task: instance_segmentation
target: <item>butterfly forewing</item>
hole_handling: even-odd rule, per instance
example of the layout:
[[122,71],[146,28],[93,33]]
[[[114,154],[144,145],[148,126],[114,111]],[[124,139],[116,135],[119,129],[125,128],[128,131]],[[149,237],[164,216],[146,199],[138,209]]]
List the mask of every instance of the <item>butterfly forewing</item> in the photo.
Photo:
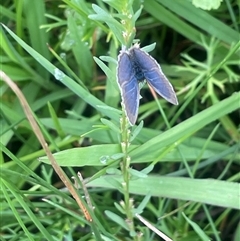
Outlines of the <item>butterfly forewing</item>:
[[133,64],[130,59],[128,54],[125,50],[119,55],[118,60],[117,77],[122,97],[122,99],[125,109],[127,117],[131,125],[134,125],[136,121],[138,113],[139,99],[139,88],[137,78],[136,78],[134,69]]
[[147,53],[136,46],[134,46],[130,49],[130,53],[133,55],[136,62],[141,69],[145,78],[147,82],[158,94],[171,103],[177,105],[178,103],[176,95],[171,84],[163,73],[160,66],[159,65],[154,58],[153,58]]
[[176,95],[171,84],[163,73],[159,64],[147,53],[139,48],[139,45],[136,44],[131,48],[128,51],[122,50],[118,58],[118,63],[117,74],[118,84],[120,88],[123,102],[125,109],[127,117],[131,125],[134,125],[136,121],[138,113],[139,101],[140,97],[139,90],[139,84],[145,79],[150,86],[161,96],[171,103],[177,105],[178,103]]

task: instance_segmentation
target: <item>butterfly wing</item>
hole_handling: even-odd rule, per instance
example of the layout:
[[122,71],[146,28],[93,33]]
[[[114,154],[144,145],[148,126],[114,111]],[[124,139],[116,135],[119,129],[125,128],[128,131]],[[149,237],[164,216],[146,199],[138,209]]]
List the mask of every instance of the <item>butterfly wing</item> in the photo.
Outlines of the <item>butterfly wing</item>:
[[136,121],[138,113],[139,101],[139,88],[138,83],[132,63],[127,52],[126,51],[122,51],[118,58],[118,62],[117,73],[118,84],[120,88],[122,99],[125,109],[126,115],[131,125],[134,125]]
[[178,103],[176,95],[174,90],[171,84],[164,74],[163,73],[160,66],[153,57],[152,57],[147,53],[139,48],[139,47],[135,45],[130,50],[130,54],[132,54],[133,55],[135,60],[141,69],[148,84],[161,96],[169,102],[175,105],[179,104]]

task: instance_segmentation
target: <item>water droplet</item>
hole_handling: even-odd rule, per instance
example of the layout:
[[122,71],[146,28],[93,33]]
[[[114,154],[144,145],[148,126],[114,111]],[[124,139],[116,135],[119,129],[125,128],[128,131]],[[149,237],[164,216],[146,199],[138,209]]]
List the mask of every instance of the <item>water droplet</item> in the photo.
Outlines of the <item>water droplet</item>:
[[65,75],[62,71],[57,68],[54,70],[54,77],[58,80],[62,80],[65,76]]
[[100,158],[100,162],[105,165],[107,164],[107,161],[111,158],[108,156],[101,156]]
[[60,53],[60,57],[65,60],[66,58],[66,53]]

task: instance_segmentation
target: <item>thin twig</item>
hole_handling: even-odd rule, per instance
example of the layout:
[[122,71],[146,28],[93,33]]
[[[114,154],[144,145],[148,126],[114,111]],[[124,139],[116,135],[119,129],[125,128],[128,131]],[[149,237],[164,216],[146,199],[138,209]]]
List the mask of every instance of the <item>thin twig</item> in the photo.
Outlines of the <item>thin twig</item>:
[[141,216],[139,214],[135,214],[136,217],[144,224],[155,233],[160,237],[164,239],[166,241],[174,241],[168,237],[163,233],[155,227]]
[[29,105],[28,104],[24,96],[21,91],[16,84],[12,81],[10,77],[6,75],[3,71],[0,70],[0,77],[12,90],[17,96],[21,104],[26,116],[29,121],[34,133],[42,146],[47,156],[51,163],[51,164],[58,175],[59,177],[72,195],[78,204],[84,215],[87,220],[91,222],[92,220],[91,216],[87,210],[83,203],[79,197],[74,187],[71,182],[65,174],[61,167],[58,165],[53,155],[48,147],[48,145],[44,138],[40,129],[37,123],[34,118],[34,116]]

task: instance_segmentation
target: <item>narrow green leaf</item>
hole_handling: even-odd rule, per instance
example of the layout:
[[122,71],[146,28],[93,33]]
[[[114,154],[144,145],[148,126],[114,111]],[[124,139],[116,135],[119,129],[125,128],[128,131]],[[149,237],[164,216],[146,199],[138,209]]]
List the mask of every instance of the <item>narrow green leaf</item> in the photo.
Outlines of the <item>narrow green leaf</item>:
[[132,142],[142,130],[143,126],[143,121],[141,121],[137,127],[131,132],[130,142]]
[[56,77],[55,78],[65,85],[71,90],[78,96],[91,105],[95,108],[100,110],[103,114],[115,120],[118,120],[118,117],[115,112],[106,111],[106,109],[102,108],[98,108],[98,106],[106,106],[104,103],[92,95],[82,87],[58,69],[46,59],[41,55],[38,53],[23,41],[17,36],[8,28],[4,25],[3,26],[6,30],[23,48],[45,68],[52,74]]
[[[179,177],[154,176],[148,175],[148,177],[134,180],[130,181],[130,193],[141,195],[147,195],[149,192],[153,196],[170,198],[196,202],[209,204],[214,206],[227,207],[236,209],[240,209],[239,204],[239,200],[240,184],[236,183],[211,179],[195,179]],[[88,183],[87,186],[92,187],[97,187],[112,188],[112,186],[108,183],[107,179],[103,176]],[[115,177],[116,179],[120,181],[119,177]]]
[[[201,38],[200,37],[201,33],[197,30],[188,24],[184,22],[181,18],[177,16],[157,2],[158,1],[152,0],[147,0],[149,1],[144,1],[144,9],[151,15],[157,19],[161,22],[170,27],[184,36],[188,39],[189,39],[196,43],[200,43]],[[168,1],[169,3],[172,2],[177,2],[175,1]],[[181,3],[183,3],[182,0]]]
[[182,214],[187,221],[193,228],[195,231],[203,241],[209,241],[211,240],[196,223],[192,221],[183,213]]
[[106,119],[102,118],[101,117],[101,122],[105,125],[109,127],[110,129],[117,133],[120,133],[120,130],[118,126],[117,126],[112,122]]
[[[41,25],[47,23],[45,15],[46,10],[45,9],[45,2],[43,1],[36,1],[26,0],[24,1],[23,2],[23,9],[26,16],[28,16],[26,19],[26,23],[31,43],[31,46],[39,53],[47,59],[50,60],[50,55],[47,46],[48,41],[49,43],[48,35],[49,35],[47,31],[45,30],[40,28]],[[47,80],[49,79],[49,74],[42,66],[37,63],[36,67],[39,74],[40,72],[42,76]]]
[[[216,18],[211,15],[207,12],[200,9],[195,8],[189,1],[174,1],[162,0],[158,0],[161,4],[168,8],[169,8],[170,11],[174,12],[181,17],[185,19],[196,26],[200,28],[211,36],[213,36],[231,45],[231,44],[236,43],[239,41],[239,33],[231,28],[230,26],[225,24]],[[152,0],[148,1],[148,5]],[[213,0],[210,1],[213,2]]]
[[[54,240],[48,231],[43,225],[40,221],[32,211],[29,206],[28,203],[25,202],[23,197],[22,197],[20,193],[16,192],[16,191],[10,183],[4,182],[4,183],[8,189],[9,190],[10,190],[12,194],[15,198],[16,200],[21,206],[27,214],[31,220],[39,230],[47,239],[47,240],[52,241]],[[21,221],[19,220],[20,223],[22,223],[22,219]],[[22,226],[23,228],[25,227],[23,226]]]
[[108,210],[107,209],[104,213],[113,221],[118,225],[119,225],[124,228],[124,229],[129,231],[129,229],[127,225],[126,224],[126,223],[123,218],[122,218],[118,215]]
[[140,214],[142,213],[149,201],[151,197],[151,195],[149,192],[143,199],[136,209],[137,210],[134,210],[135,213]]
[[[110,160],[111,160],[111,156],[122,151],[119,144],[107,144],[105,145],[96,145],[87,147],[68,149],[70,150],[66,150],[53,154],[56,159],[56,160],[60,166],[86,166],[84,165],[91,166],[100,166],[107,165]],[[48,157],[44,156],[46,157],[40,157],[39,160],[40,161],[47,163],[49,163]]]
[[109,79],[112,81],[116,78],[115,77],[114,73],[110,70],[108,66],[99,59],[95,57],[93,57],[95,62],[97,63],[100,68],[101,68],[108,78]]
[[133,150],[130,154],[133,161],[136,158],[140,160],[144,159],[145,160],[154,156],[157,158],[161,153],[163,148],[167,146],[172,145],[179,140],[185,139],[205,126],[221,117],[238,109],[239,107],[240,92],[236,92],[231,96],[188,119],[181,123],[175,126],[163,133],[153,138],[137,148]]

